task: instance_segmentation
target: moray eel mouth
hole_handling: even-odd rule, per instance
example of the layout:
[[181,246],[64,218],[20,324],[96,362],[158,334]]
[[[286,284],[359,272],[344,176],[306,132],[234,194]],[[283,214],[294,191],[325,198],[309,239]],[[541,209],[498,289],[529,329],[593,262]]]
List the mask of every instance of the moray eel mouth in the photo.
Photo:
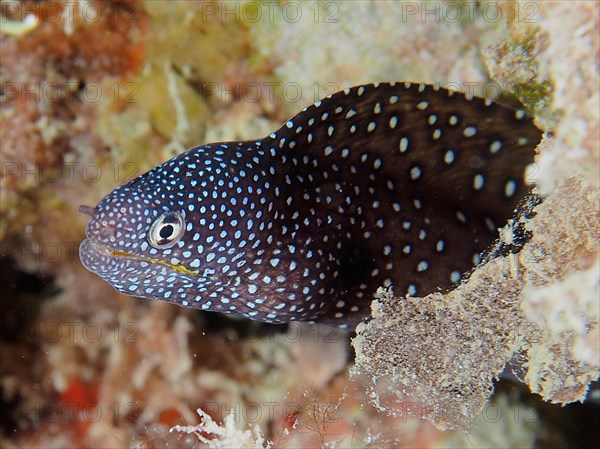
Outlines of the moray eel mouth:
[[108,249],[113,257],[123,257],[147,262],[151,264],[156,264],[164,266],[170,269],[187,275],[194,276],[198,275],[198,271],[193,271],[182,265],[175,265],[159,259],[149,258],[142,256],[135,255],[125,252],[116,250],[112,250]]
[[[101,277],[116,290],[123,294],[140,298],[154,299],[159,295],[160,299],[169,300],[174,291],[189,289],[196,285],[201,279],[197,274],[184,266],[172,264],[162,260],[142,255],[134,254],[117,249],[88,235],[87,239],[83,240],[79,249],[80,260],[85,268]],[[175,303],[181,293],[177,293],[170,301]]]
[[140,267],[140,271],[150,266],[158,268],[163,267],[178,274],[183,274],[192,277],[198,277],[198,271],[193,271],[182,265],[175,265],[163,260],[134,254],[111,248],[103,243],[88,238],[82,241],[79,250],[80,259],[85,268],[102,276],[118,277],[117,273],[122,273],[124,265]]

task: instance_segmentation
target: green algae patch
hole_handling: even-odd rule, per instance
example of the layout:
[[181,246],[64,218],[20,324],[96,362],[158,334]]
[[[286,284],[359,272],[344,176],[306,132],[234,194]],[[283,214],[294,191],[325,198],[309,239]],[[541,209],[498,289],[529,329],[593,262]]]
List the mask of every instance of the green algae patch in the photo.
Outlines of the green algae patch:
[[510,29],[508,38],[504,40],[499,44],[493,45],[484,50],[484,54],[490,75],[520,101],[531,115],[537,116],[549,127],[555,126],[557,120],[556,113],[552,111],[553,85],[550,78],[544,74],[544,70],[540,66],[540,55],[548,45],[547,38],[538,27],[530,26],[523,29]]

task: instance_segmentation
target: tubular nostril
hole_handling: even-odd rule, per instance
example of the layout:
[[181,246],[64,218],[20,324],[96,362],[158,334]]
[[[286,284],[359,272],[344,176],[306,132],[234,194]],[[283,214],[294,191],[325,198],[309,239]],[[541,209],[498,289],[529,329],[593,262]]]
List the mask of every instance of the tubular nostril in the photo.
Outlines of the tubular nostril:
[[90,216],[91,218],[95,218],[95,217],[97,213],[97,209],[93,207],[85,205],[81,205],[79,208],[79,212]]

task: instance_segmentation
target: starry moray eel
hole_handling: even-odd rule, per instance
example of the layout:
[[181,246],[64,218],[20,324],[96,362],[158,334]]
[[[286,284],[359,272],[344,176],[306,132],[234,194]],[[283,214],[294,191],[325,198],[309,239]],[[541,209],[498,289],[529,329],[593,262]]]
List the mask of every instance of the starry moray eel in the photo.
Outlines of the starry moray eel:
[[81,211],[92,217],[79,251],[83,265],[125,294],[273,323],[297,320],[352,326],[368,315],[374,292],[381,286],[392,286],[396,293],[422,296],[438,290],[451,288],[480,261],[481,254],[498,238],[497,228],[505,224],[529,189],[524,180],[527,165],[532,163],[541,134],[526,113],[479,98],[423,84],[399,83],[379,83],[348,88],[313,104],[288,121],[277,131],[260,140],[207,144],[187,151],[114,190],[94,207],[82,206]]

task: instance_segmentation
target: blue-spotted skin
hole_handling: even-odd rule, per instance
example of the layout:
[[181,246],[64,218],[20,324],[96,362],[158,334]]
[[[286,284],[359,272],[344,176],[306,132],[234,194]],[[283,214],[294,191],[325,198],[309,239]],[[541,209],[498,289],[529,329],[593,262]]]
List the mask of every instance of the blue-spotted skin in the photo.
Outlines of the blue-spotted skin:
[[[397,294],[423,295],[455,285],[480,259],[480,255],[497,237],[497,228],[512,216],[515,206],[528,190],[523,178],[526,166],[532,162],[541,134],[524,113],[477,98],[468,99],[462,94],[423,85],[404,83],[385,83],[360,86],[345,90],[312,105],[284,124],[281,129],[258,141],[216,143],[191,149],[113,191],[87,212],[93,216],[79,251],[83,264],[123,293],[273,323],[301,320],[353,325],[369,314],[370,302],[378,286],[392,286]],[[185,228],[175,246],[165,249],[153,247],[148,234],[154,221],[165,212],[175,212],[183,217]]]

